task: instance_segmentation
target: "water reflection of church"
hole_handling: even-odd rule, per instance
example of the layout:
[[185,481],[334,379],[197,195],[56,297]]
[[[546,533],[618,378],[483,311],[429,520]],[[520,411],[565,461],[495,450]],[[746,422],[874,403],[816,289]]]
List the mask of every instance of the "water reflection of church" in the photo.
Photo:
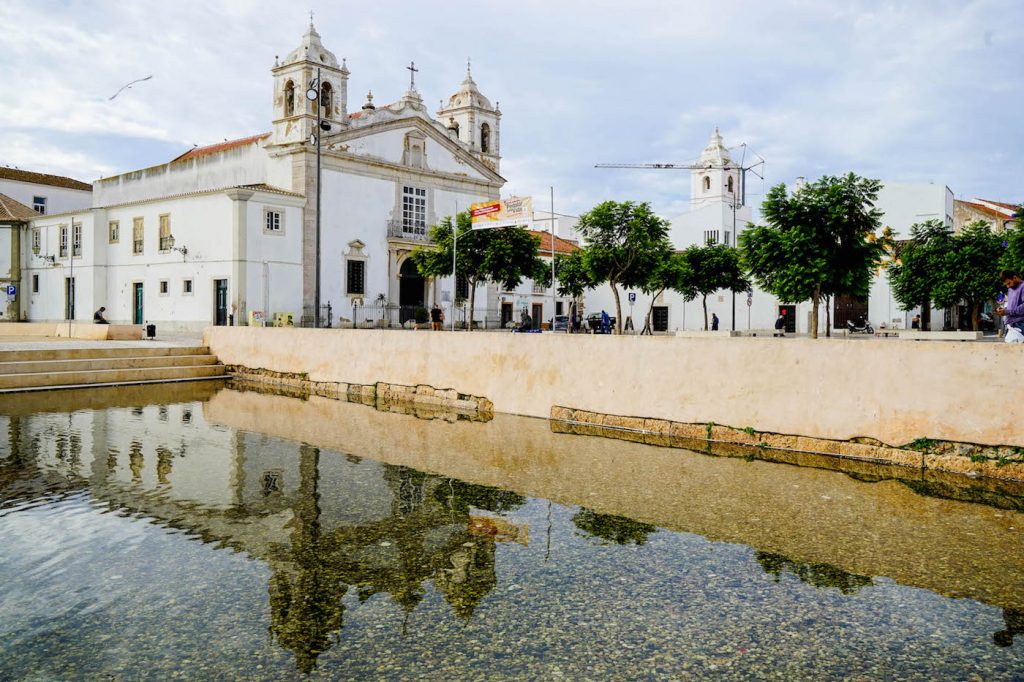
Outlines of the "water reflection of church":
[[[10,456],[0,462],[0,500],[38,495],[62,480],[117,509],[140,512],[164,525],[184,529],[208,542],[233,547],[267,563],[272,572],[269,584],[271,633],[280,645],[294,652],[298,669],[308,673],[344,626],[344,596],[353,589],[361,602],[377,594],[387,594],[409,614],[421,603],[431,583],[459,618],[470,619],[480,601],[496,586],[495,544],[503,538],[486,520],[487,512],[511,511],[526,501],[513,493],[386,464],[250,434],[225,432],[225,438],[211,443],[171,443],[125,435],[126,443],[98,442],[103,432],[129,435],[132,431],[99,429],[81,419],[106,417],[102,412],[75,416],[75,425],[50,432],[46,420],[10,418],[8,425]],[[219,467],[227,467],[229,490],[216,490],[187,475],[174,474],[190,460],[203,460],[216,478]]]

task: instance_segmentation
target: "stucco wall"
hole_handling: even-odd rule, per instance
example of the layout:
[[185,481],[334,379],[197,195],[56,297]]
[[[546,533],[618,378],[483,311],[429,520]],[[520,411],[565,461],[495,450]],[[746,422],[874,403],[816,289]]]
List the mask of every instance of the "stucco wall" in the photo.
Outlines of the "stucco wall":
[[780,433],[839,439],[870,436],[889,444],[904,444],[919,438],[1024,446],[1024,429],[1018,411],[1024,400],[1024,347],[984,343],[879,342],[858,340],[764,339],[760,338],[690,339],[667,337],[621,337],[343,330],[207,328],[203,339],[223,363],[307,375],[310,380],[362,383],[424,384],[490,398],[497,412],[546,417],[554,404],[603,413],[722,424]]

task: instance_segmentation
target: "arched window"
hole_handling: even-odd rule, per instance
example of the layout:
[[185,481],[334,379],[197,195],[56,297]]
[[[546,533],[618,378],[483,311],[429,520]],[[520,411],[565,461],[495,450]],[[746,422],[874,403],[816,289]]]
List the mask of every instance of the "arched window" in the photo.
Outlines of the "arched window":
[[732,176],[729,176],[727,180],[727,188],[729,193],[732,193],[734,190],[734,180]]
[[332,85],[328,82],[323,82],[321,88],[320,101],[323,107],[323,111],[322,116],[325,118],[330,118],[332,110]]
[[485,153],[489,152],[490,146],[490,128],[488,123],[483,123],[480,130],[481,134],[481,152]]
[[289,80],[285,83],[284,92],[284,116],[287,117],[294,115],[294,107],[295,87],[293,81]]
[[710,190],[711,186],[711,182],[710,177],[706,176],[705,176],[703,180],[704,191],[705,190],[706,191]]

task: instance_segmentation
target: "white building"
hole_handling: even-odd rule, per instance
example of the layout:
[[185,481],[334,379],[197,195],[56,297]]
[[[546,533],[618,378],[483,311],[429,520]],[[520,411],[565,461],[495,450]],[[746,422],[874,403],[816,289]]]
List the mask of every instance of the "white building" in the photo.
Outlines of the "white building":
[[92,198],[92,185],[68,177],[52,175],[8,167],[0,167],[0,193],[9,197],[20,203],[33,209],[41,215],[77,210],[90,207]]
[[[417,308],[451,300],[452,282],[423,280],[409,257],[415,247],[428,243],[428,227],[475,202],[496,199],[505,180],[499,175],[501,111],[480,92],[468,68],[460,88],[443,103],[435,119],[429,114],[412,78],[403,97],[390,105],[375,105],[371,93],[357,111],[349,113],[347,65],[326,48],[311,23],[297,48],[272,67],[272,131],[233,141],[192,150],[164,164],[96,181],[90,208],[51,212],[33,221],[23,254],[22,282],[30,293],[22,311],[30,320],[91,319],[92,311],[103,305],[111,322],[135,323],[154,322],[165,330],[197,329],[210,324],[247,324],[253,312],[269,319],[278,314],[291,315],[296,324],[312,321],[316,287],[317,175],[315,137],[318,111],[327,129],[321,135],[320,302],[331,304],[334,321],[353,319],[353,310],[383,302],[401,309],[403,319]],[[481,315],[502,309],[502,294],[494,284],[474,291]],[[319,97],[311,102],[304,92],[320,74]]]

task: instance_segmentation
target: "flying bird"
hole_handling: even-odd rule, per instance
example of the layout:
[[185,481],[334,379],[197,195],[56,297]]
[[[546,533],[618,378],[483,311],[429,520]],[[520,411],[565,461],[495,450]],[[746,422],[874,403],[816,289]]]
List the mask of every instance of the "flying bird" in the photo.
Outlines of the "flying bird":
[[124,85],[116,92],[107,99],[112,100],[116,98],[120,93],[127,89],[129,89],[135,84],[146,81],[150,80],[154,75],[148,75],[146,77],[132,81]]

